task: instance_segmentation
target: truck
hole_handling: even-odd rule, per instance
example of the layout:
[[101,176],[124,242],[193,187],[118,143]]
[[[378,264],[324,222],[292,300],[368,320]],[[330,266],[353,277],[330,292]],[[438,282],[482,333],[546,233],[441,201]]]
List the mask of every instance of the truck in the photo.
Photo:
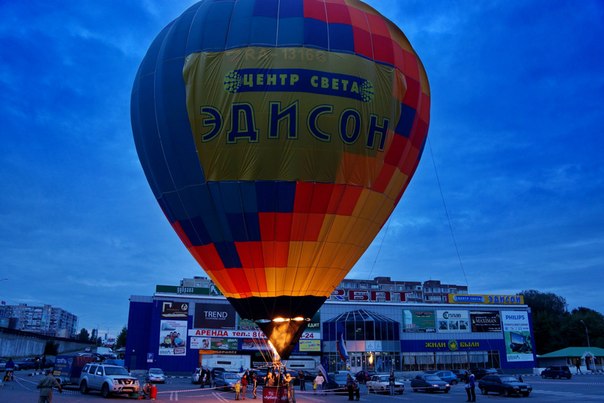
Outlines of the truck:
[[79,385],[79,380],[82,369],[87,363],[96,361],[97,359],[93,354],[85,353],[77,353],[79,354],[58,355],[55,360],[55,364],[53,370],[53,374],[57,379],[61,385]]

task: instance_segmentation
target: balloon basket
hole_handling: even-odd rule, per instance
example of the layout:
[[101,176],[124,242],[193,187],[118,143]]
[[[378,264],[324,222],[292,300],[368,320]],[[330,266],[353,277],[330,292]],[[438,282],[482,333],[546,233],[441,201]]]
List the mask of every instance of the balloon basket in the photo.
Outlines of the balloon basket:
[[262,398],[263,398],[262,403],[276,403],[281,402],[286,403],[288,402],[287,387],[280,387],[268,386],[270,387],[265,386],[263,389]]

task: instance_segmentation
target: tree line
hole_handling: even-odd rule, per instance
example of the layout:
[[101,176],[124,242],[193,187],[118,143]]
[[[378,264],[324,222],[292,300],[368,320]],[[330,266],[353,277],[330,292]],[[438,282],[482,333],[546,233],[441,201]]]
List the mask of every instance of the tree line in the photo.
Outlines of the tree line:
[[569,312],[567,302],[564,298],[553,293],[545,293],[535,290],[527,290],[519,293],[524,296],[524,301],[531,309],[536,354],[541,355],[568,347],[584,347],[588,346],[604,348],[604,315],[594,310],[584,307],[579,307]]
[[[98,346],[103,346],[103,340],[101,337],[93,338],[89,331],[85,328],[82,328],[76,337],[77,340],[82,342],[94,344]],[[115,344],[112,348],[117,349],[126,346],[127,328],[123,327],[119,335],[117,336]]]

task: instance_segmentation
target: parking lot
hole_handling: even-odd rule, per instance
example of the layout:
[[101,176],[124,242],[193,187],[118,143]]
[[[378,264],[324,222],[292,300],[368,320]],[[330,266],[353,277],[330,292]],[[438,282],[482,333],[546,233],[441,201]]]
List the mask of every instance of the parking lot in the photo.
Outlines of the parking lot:
[[[478,392],[477,401],[504,402],[513,399],[528,400],[535,403],[560,402],[604,402],[604,375],[578,375],[569,380],[542,379],[535,376],[526,376],[524,381],[532,385],[534,391],[528,398],[520,397],[507,397],[491,394],[484,396]],[[187,402],[214,402],[235,401],[235,396],[233,392],[223,392],[207,388],[201,389],[196,385],[191,384],[189,377],[170,378],[166,384],[158,385],[158,402],[180,401]],[[403,401],[426,402],[461,402],[466,400],[464,385],[454,385],[449,393],[412,393],[409,382],[405,382],[405,394],[393,396],[368,394],[365,387],[361,386],[361,402]],[[0,402],[36,402],[38,394],[36,385],[41,376],[32,376],[23,371],[17,371],[15,381],[0,386]],[[316,394],[311,391],[304,393],[296,390],[296,403],[347,402],[347,395],[324,395]],[[55,393],[54,403],[62,402],[69,403],[96,401],[103,398],[95,392],[85,396],[75,389],[66,389],[63,394]],[[112,400],[121,401],[130,400],[125,397],[116,397]],[[251,393],[246,397],[251,400]],[[259,402],[261,394],[259,389]]]

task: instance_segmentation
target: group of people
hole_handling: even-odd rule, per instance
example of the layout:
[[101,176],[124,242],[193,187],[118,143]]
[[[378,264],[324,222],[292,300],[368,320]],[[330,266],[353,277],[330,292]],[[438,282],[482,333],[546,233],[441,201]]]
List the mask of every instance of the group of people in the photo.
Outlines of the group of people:
[[206,384],[207,385],[214,386],[213,383],[212,374],[210,370],[206,368],[200,368],[199,378],[200,388],[204,388]]
[[246,400],[247,390],[249,386],[252,391],[252,398],[255,399],[257,398],[257,376],[255,372],[251,372],[247,369],[242,376],[241,379],[236,382],[235,386],[236,400]]

